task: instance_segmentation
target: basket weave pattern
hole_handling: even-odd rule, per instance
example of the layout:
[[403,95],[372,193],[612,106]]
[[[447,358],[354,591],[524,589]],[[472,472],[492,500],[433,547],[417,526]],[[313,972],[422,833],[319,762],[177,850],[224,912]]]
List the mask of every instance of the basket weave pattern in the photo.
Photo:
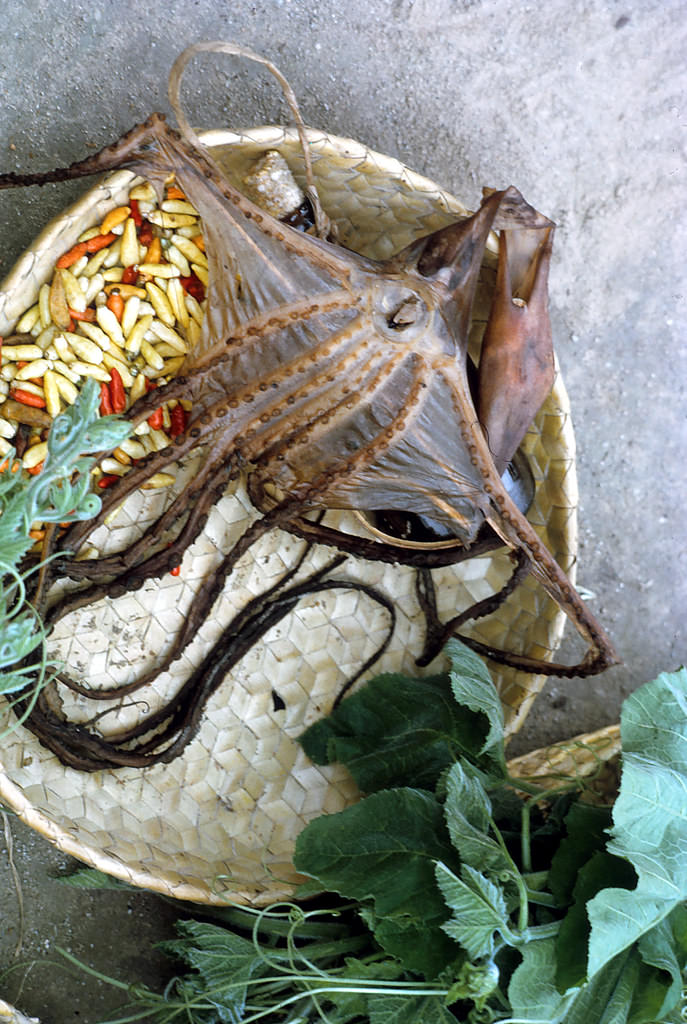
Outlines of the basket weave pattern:
[[[294,738],[328,709],[340,687],[386,636],[387,613],[358,592],[331,591],[306,599],[248,653],[208,704],[200,732],[178,760],[146,769],[82,774],[64,767],[24,729],[15,730],[0,750],[0,799],[64,851],[132,883],[195,901],[263,904],[288,895],[297,878],[290,861],[296,836],[311,817],[343,808],[358,797],[353,783],[342,767],[319,768],[307,762]],[[93,686],[108,686],[142,670],[164,651],[207,573],[255,516],[241,484],[215,506],[204,532],[183,559],[180,576],[151,581],[136,593],[77,612],[58,625],[50,650]],[[341,242],[370,257],[384,258],[467,211],[428,180],[354,142],[311,133],[314,170],[323,205],[333,219]],[[576,551],[576,485],[573,436],[567,397],[560,377],[524,443],[537,489],[528,517],[566,572],[573,574]],[[121,170],[96,187],[47,229],[0,287],[0,334],[6,334],[52,274],[56,257],[111,208],[123,202],[134,178]],[[230,617],[252,596],[266,589],[299,555],[302,543],[277,531],[259,542],[243,557],[208,620],[183,656],[141,696],[150,709],[172,694],[209,649]],[[560,641],[565,617],[529,580],[491,617],[472,629],[474,635],[493,645],[549,658]],[[413,570],[350,558],[338,574],[370,584],[392,597],[399,615],[394,639],[374,670],[417,674],[415,662],[423,638]],[[497,553],[434,572],[441,613],[446,617],[499,589],[512,570],[506,552]],[[266,148],[279,149],[302,181],[302,160],[295,132],[264,127],[240,136],[212,131],[204,139],[236,184]],[[103,551],[115,549],[154,516],[159,496],[135,494],[94,540]],[[544,680],[497,667],[494,672],[511,733],[520,726]],[[99,725],[106,736],[138,719],[139,707],[125,699]],[[473,347],[481,340],[492,270],[486,264],[473,322]],[[103,707],[65,691],[61,696],[70,719],[85,720]],[[327,522],[358,532],[357,521],[348,513],[329,513]],[[332,553],[317,547],[301,572],[324,565]],[[424,671],[435,672],[444,666],[439,658]],[[285,706],[275,711],[274,690]],[[179,475],[193,473],[192,462]]]

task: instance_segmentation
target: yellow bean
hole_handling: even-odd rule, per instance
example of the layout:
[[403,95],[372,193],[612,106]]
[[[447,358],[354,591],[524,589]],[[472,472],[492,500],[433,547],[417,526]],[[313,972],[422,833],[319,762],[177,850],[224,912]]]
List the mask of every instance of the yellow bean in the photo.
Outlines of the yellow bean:
[[148,219],[157,226],[168,229],[190,226],[198,224],[197,217],[182,213],[169,213],[157,210],[152,212],[148,215]]
[[149,298],[159,318],[170,327],[174,327],[176,320],[173,311],[165,293],[160,287],[151,282],[146,282],[146,289]]
[[174,314],[177,319],[184,329],[188,329],[189,315],[184,299],[185,293],[180,281],[177,277],[169,280],[167,291],[167,297]]
[[143,182],[136,185],[129,191],[129,198],[139,201],[149,202],[153,202],[157,199],[154,187],[150,182]]
[[198,212],[190,202],[183,200],[173,199],[175,200],[164,200],[161,204],[161,209],[165,212],[175,214],[188,214],[194,217],[199,217]]
[[96,237],[100,237],[100,228],[96,226],[85,230],[78,238],[77,242],[83,242],[88,241]]
[[126,300],[122,316],[121,323],[122,331],[125,337],[130,334],[139,316],[140,302],[140,297],[133,295]]
[[171,237],[171,241],[190,262],[194,262],[206,267],[208,266],[207,257],[197,245],[191,240],[179,234],[174,233]]
[[60,274],[65,296],[68,307],[78,312],[84,312],[86,308],[86,300],[85,295],[73,273],[68,269],[61,269]]
[[94,323],[84,321],[79,324],[79,329],[104,350],[110,349],[111,340],[103,330]]
[[186,277],[190,276],[191,270],[190,264],[184,255],[175,245],[171,244],[166,250],[166,256],[170,263],[177,267],[181,275]]
[[127,337],[124,345],[126,352],[131,355],[135,356],[139,353],[143,337],[150,327],[153,320],[153,314],[148,314],[139,319],[132,330]]
[[103,278],[106,283],[118,284],[121,282],[123,275],[123,267],[119,266],[114,266],[103,271]]
[[22,459],[22,465],[27,469],[34,468],[44,461],[48,453],[48,447],[47,442],[41,442],[32,445],[26,450]]
[[124,451],[130,458],[135,459],[143,458],[146,453],[143,445],[139,442],[132,438],[128,438],[121,442],[120,449]]
[[45,359],[40,358],[28,363],[17,371],[15,379],[22,381],[30,380],[36,378],[41,378],[50,367],[50,363]]
[[147,364],[156,370],[162,370],[164,367],[164,361],[161,356],[159,356],[152,345],[143,337],[141,344],[140,351]]
[[109,382],[111,378],[110,374],[101,366],[77,360],[71,364],[71,368],[82,376],[90,376],[102,382]]
[[77,357],[89,363],[98,364],[102,363],[103,359],[103,349],[97,344],[91,340],[71,332],[65,332],[64,336],[67,340],[70,347]]
[[41,324],[44,330],[51,324],[52,317],[51,319],[49,304],[50,290],[50,285],[46,283],[42,285],[39,291],[39,307]]
[[154,473],[153,476],[149,476],[145,482],[146,483],[141,484],[143,490],[152,490],[156,487],[169,487],[177,478],[170,473]]
[[98,306],[96,312],[96,317],[98,324],[108,337],[118,345],[124,345],[125,341],[120,324],[115,315],[107,306]]
[[73,363],[76,359],[75,355],[70,349],[66,338],[61,333],[54,338],[53,344],[61,359],[65,363]]
[[197,263],[192,263],[192,269],[196,275],[207,288],[209,281],[209,273],[207,268]]
[[126,221],[121,240],[121,260],[123,265],[127,267],[137,263],[139,259],[139,244],[136,230],[136,226],[133,218],[129,217]]
[[71,380],[66,377],[63,373],[57,371],[61,364],[56,363],[55,380],[58,391],[61,397],[70,405],[74,403],[78,396],[78,392]]
[[149,328],[159,339],[166,342],[176,349],[177,354],[186,354],[188,350],[187,346],[183,338],[174,330],[160,320],[154,319]]
[[100,226],[100,235],[106,235],[110,233],[114,227],[122,223],[128,218],[131,211],[129,206],[120,206],[110,211],[103,220]]
[[[134,379],[133,383],[130,390],[129,399],[132,404],[146,393],[145,381],[146,379],[144,373],[139,373]],[[143,426],[149,429],[149,426],[145,420],[140,426]],[[139,432],[137,427],[136,432],[137,434]]]
[[109,369],[117,369],[119,373],[125,388],[131,388],[134,379],[131,374],[125,362],[113,356],[112,352],[105,352],[103,355],[103,364]]
[[60,395],[57,382],[57,374],[48,367],[44,373],[43,379],[46,407],[48,414],[53,418],[59,415],[61,410],[61,406]]
[[123,464],[115,458],[107,457],[101,460],[100,466],[104,474],[113,474],[121,476],[125,474],[128,470],[128,465]]
[[143,263],[139,265],[139,273],[164,279],[179,277],[181,273],[179,267],[174,264],[164,264],[160,263],[154,264]]
[[202,308],[195,298],[195,297],[189,294],[186,294],[185,301],[186,306],[191,317],[200,325],[201,325],[204,319],[204,314]]
[[38,303],[25,312],[17,323],[15,329],[15,333],[29,333],[40,319],[40,308]]
[[105,285],[105,281],[104,277],[101,273],[97,272],[90,278],[82,276],[80,280],[88,282],[85,289],[86,304],[89,305],[94,301],[99,292],[103,290]]
[[43,354],[42,350],[38,345],[26,344],[22,344],[14,346],[3,346],[2,351],[3,361],[19,361],[40,359]]
[[99,272],[109,254],[109,247],[106,247],[95,254],[91,257],[82,272],[82,275],[90,278]]

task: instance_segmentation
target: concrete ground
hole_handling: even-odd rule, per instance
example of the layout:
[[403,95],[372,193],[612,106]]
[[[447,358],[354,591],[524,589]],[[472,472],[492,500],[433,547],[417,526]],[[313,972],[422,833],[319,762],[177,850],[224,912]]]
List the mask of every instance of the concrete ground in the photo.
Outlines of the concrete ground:
[[[553,681],[539,698],[517,743],[517,752],[617,721],[621,702],[635,687],[685,660],[687,596],[687,533],[684,513],[687,374],[685,248],[686,18],[682,0],[554,0],[544,5],[495,0],[210,0],[112,0],[7,0],[3,5],[3,59],[0,65],[0,169],[33,171],[60,166],[112,141],[154,109],[167,111],[166,74],[179,49],[197,39],[235,39],[272,58],[289,78],[309,124],[356,138],[424,173],[475,207],[482,187],[515,184],[535,206],[558,223],[550,297],[557,350],[573,406],[578,441],[581,533],[579,582],[594,593],[592,608],[610,631],[625,662],[598,679]],[[164,974],[150,941],[168,936],[175,911],[152,895],[64,891],[52,878],[69,860],[11,818],[15,863],[23,886],[25,921],[22,952],[13,958],[19,919],[7,852],[0,854],[0,968],[13,968],[0,982],[0,994],[48,1024],[97,1024],[119,998],[93,979],[50,966],[60,945],[119,978],[154,980]],[[208,58],[187,73],[186,105],[194,125],[242,127],[285,119],[276,87],[256,71],[226,59]],[[82,189],[78,183],[0,195],[0,279],[39,230]]]

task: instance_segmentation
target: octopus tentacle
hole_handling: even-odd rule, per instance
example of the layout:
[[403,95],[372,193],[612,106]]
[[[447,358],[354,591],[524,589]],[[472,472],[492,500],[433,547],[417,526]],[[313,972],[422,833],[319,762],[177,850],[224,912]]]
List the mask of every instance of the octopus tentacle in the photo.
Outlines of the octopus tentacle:
[[426,622],[426,635],[424,649],[415,661],[420,666],[426,666],[438,655],[446,643],[464,623],[492,614],[529,574],[532,566],[524,553],[518,552],[514,559],[514,569],[505,584],[495,593],[473,604],[443,624],[438,613],[434,583],[430,571],[426,569],[419,569],[416,576],[416,591]]

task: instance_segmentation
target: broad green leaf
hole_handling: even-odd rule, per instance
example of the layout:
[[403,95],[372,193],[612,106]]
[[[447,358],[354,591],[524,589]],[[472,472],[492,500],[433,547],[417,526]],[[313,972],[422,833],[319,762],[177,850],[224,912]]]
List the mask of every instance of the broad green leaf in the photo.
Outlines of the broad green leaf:
[[461,960],[464,955],[455,942],[441,930],[440,924],[445,916],[430,921],[426,920],[392,917],[379,918],[371,910],[361,912],[362,918],[374,934],[376,940],[389,955],[397,958],[407,970],[418,972],[427,979],[434,979],[446,969]]
[[298,738],[308,756],[318,764],[344,762],[363,792],[369,793],[385,788],[407,785],[417,788],[434,789],[440,774],[462,754],[476,758],[485,741],[487,730],[484,715],[468,712],[455,703],[448,675],[414,679],[399,675],[388,674],[376,677],[344,701],[327,717],[315,723]]
[[437,863],[436,868],[437,883],[447,904],[453,912],[452,917],[441,926],[444,931],[463,946],[471,960],[492,955],[494,948],[494,936],[497,931],[511,939],[507,909],[503,893],[499,887],[467,864],[461,867],[461,877],[456,876],[444,863]]
[[492,809],[489,797],[481,782],[469,769],[469,765],[462,761],[457,761],[449,772],[446,781],[445,815],[451,839],[463,862],[477,869],[512,873],[513,866],[509,858],[496,840],[489,833]]
[[504,734],[504,718],[501,702],[488,670],[482,659],[465,645],[455,639],[449,641],[445,650],[450,659],[451,669],[450,675],[454,695],[459,704],[486,716],[488,723],[488,732],[479,753],[488,752],[505,771]]
[[609,808],[595,806],[577,801],[571,807],[565,818],[565,824],[567,835],[561,842],[552,859],[548,879],[548,888],[555,897],[559,906],[564,907],[570,903],[579,871],[595,852],[605,849],[607,838],[606,830],[611,826],[611,812]]
[[440,997],[432,996],[376,995],[368,997],[368,1004],[369,1024],[456,1024],[456,1018],[443,1004]]
[[612,837],[608,845],[609,851],[630,861],[638,874],[637,888],[631,892],[615,888],[604,889],[588,903],[591,932],[589,948],[588,975],[592,976],[615,956],[657,925],[687,898],[687,672],[683,669],[673,674],[666,673],[642,687],[625,702],[621,719],[621,735],[623,750],[623,768],[620,792],[614,807]]
[[636,875],[628,862],[614,856],[600,849],[580,869],[573,892],[573,903],[563,920],[556,941],[556,953],[558,964],[556,980],[560,993],[585,982],[587,975],[587,954],[590,930],[590,925],[586,909],[589,901],[612,880],[630,890],[635,886]]
[[434,860],[454,860],[439,804],[431,794],[416,789],[396,789],[374,794],[336,814],[319,817],[308,824],[297,838],[294,863],[299,872],[316,878],[330,890],[358,900],[373,899],[376,913],[381,916],[408,914],[422,919],[445,915],[445,909],[434,880]]
[[557,989],[555,976],[556,964],[556,947],[554,938],[532,940],[521,947],[522,961],[512,974],[508,988],[508,996],[511,1006],[512,1017],[550,1024],[561,1019],[561,1015],[569,1004],[569,999],[565,999]]
[[204,998],[215,1005],[220,1021],[232,1024],[241,1018],[246,1000],[247,986],[252,978],[268,973],[269,967],[258,953],[253,943],[219,926],[191,920],[177,922],[176,926],[180,939],[161,944],[161,948],[171,955],[179,957],[198,972],[202,981],[201,991]]
[[680,999],[683,988],[684,973],[687,969],[687,906],[681,905],[655,927],[641,937],[638,943],[638,952],[647,968],[645,983],[640,987],[633,1003],[633,1012],[641,1006],[646,1008],[643,1012],[652,1013],[659,1019],[676,1005]]

